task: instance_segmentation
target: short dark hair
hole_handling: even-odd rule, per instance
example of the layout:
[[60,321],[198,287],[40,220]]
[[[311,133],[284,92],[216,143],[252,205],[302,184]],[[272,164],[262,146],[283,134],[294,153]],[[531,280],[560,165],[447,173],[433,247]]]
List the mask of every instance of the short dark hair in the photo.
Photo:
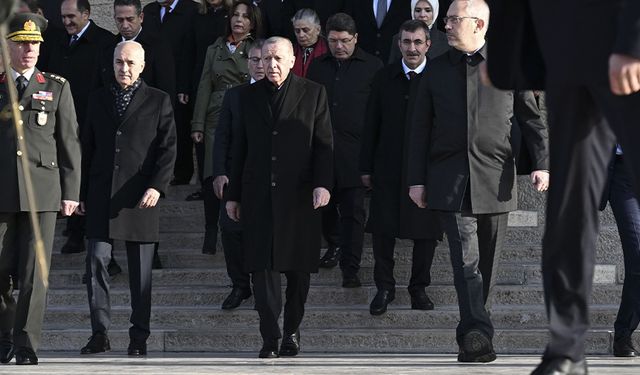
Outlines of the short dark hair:
[[260,9],[250,0],[236,0],[233,4],[229,10],[226,31],[226,36],[230,36],[232,32],[231,27],[231,20],[236,9],[239,5],[243,5],[247,6],[249,19],[250,19],[251,31],[251,36],[254,38],[258,38],[262,37],[262,17]]
[[426,40],[430,40],[430,34],[428,25],[423,21],[415,19],[405,21],[401,24],[399,32],[402,33],[403,31],[410,32],[415,32],[421,29],[425,32]]
[[265,39],[263,39],[257,38],[259,39],[255,39],[251,44],[248,51],[254,50],[255,49],[259,49],[261,50],[265,42]]
[[91,7],[89,1],[90,0],[76,0],[76,5],[78,12],[83,13],[85,12],[90,13],[91,9]]
[[113,5],[115,10],[116,5],[117,6],[132,6],[136,9],[136,14],[139,15],[142,13],[142,8],[141,1],[139,0],[114,0],[114,4]]
[[330,17],[327,21],[326,26],[326,31],[327,35],[330,31],[342,32],[345,31],[354,36],[357,32],[356,24],[353,18],[349,15],[345,13],[336,13]]

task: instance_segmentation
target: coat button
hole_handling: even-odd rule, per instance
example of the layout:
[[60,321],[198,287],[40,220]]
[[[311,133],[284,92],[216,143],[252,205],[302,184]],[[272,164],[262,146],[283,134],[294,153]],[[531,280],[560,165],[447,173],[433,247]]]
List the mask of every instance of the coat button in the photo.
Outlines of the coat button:
[[51,162],[51,165],[54,166],[55,166],[55,162]]
[[18,150],[17,152],[17,156],[22,156],[23,152],[22,154],[22,151]]
[[271,159],[272,161],[276,161],[277,159],[277,157],[276,156],[272,156]]
[[377,33],[376,35],[379,39],[381,37],[381,33]]
[[119,153],[120,151],[119,147],[118,149],[117,147],[115,150],[116,153]]
[[277,186],[276,185],[276,182],[272,182],[271,185],[273,187]]
[[21,105],[19,105],[18,109],[21,111],[25,110],[23,109],[25,108]]
[[114,168],[114,170],[118,170],[119,169],[119,165],[115,165]]
[[277,131],[273,131],[272,134],[274,136],[278,135],[278,132]]
[[116,134],[118,136],[119,136],[123,133],[121,131],[117,131]]

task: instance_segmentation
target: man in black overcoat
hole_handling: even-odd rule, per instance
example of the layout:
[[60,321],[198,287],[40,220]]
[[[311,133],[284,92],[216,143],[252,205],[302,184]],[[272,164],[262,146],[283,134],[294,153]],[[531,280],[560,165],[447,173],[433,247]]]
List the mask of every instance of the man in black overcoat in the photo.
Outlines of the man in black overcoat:
[[511,118],[516,117],[533,162],[532,182],[539,191],[547,190],[548,181],[548,146],[546,125],[541,121],[537,104],[532,91],[501,91],[480,83],[479,64],[486,59],[485,35],[489,18],[489,9],[485,2],[458,0],[453,2],[448,11],[446,30],[451,50],[429,62],[427,75],[421,81],[416,100],[416,110],[413,115],[409,160],[409,179],[411,199],[419,206],[439,211],[440,220],[448,239],[460,314],[456,335],[459,351],[458,360],[462,362],[490,362],[496,358],[492,343],[494,330],[486,306],[495,278],[495,266],[500,256],[507,226],[508,212],[517,209],[515,162],[510,137],[512,125]]
[[[166,71],[166,74],[173,74],[176,81],[180,80],[182,74],[190,74],[183,69],[190,69],[185,52],[187,44],[187,38],[191,29],[193,20],[197,12],[197,4],[191,0],[156,0],[143,7],[145,32],[160,37],[170,48],[174,58],[175,72]],[[174,177],[172,184],[180,185],[189,183],[194,172],[193,161],[193,142],[191,138],[191,119],[193,110],[189,103],[189,96],[181,95],[178,99],[172,98],[172,102],[175,102],[175,114],[178,143],[177,155],[174,170]]]
[[359,34],[359,43],[361,48],[379,58],[385,62],[389,60],[390,48],[393,36],[396,34],[400,26],[403,22],[412,18],[411,0],[346,0],[345,12],[351,15],[355,20]]
[[128,355],[138,356],[146,354],[146,341],[150,333],[151,291],[151,275],[154,245],[159,239],[159,211],[156,205],[160,196],[166,192],[171,178],[176,146],[175,126],[171,102],[168,94],[145,84],[140,75],[144,67],[144,50],[138,42],[126,41],[118,45],[114,53],[114,67],[116,82],[93,93],[89,99],[89,116],[82,137],[83,158],[82,165],[81,203],[78,213],[86,216],[86,233],[89,241],[86,265],[88,300],[91,314],[92,336],[86,346],[81,349],[81,354],[92,354],[110,350],[108,331],[111,325],[108,266],[114,240],[125,240],[127,255],[132,312]]
[[[304,306],[308,293],[311,272],[317,272],[320,247],[320,213],[317,209],[328,204],[330,197],[329,190],[333,183],[332,140],[331,123],[325,87],[290,73],[295,59],[291,42],[281,37],[272,37],[265,42],[262,53],[267,78],[245,88],[241,93],[241,111],[243,115],[238,131],[234,132],[232,168],[229,184],[226,208],[229,217],[242,223],[246,270],[252,273],[255,300],[260,319],[260,331],[264,342],[259,354],[260,358],[297,355],[300,348],[299,326],[304,315]],[[285,274],[287,282],[283,334],[277,322],[282,308],[281,273]],[[284,336],[278,352],[278,339]]]
[[[541,0],[493,0],[491,4],[494,15],[489,35],[491,60],[488,67],[492,82],[498,87],[506,89],[520,88],[545,89],[550,121],[551,141],[551,167],[554,176],[547,203],[547,222],[544,240],[542,268],[547,310],[551,335],[541,363],[534,374],[584,374],[587,370],[584,355],[585,336],[589,325],[588,301],[591,293],[598,225],[597,209],[607,176],[607,164],[611,158],[611,145],[618,141],[622,146],[636,194],[640,193],[640,149],[636,143],[640,136],[637,120],[640,116],[640,47],[640,2],[625,0],[563,1]],[[607,27],[593,27],[594,14],[598,19],[598,23]]]
[[395,296],[395,280],[393,276],[395,238],[410,238],[414,241],[411,276],[408,287],[411,298],[411,309],[430,310],[435,307],[424,290],[430,283],[430,270],[437,241],[442,239],[442,232],[436,213],[416,206],[409,198],[407,180],[407,162],[411,115],[415,102],[415,92],[423,75],[427,61],[426,54],[430,46],[429,28],[423,21],[409,20],[401,25],[398,46],[402,54],[402,59],[380,70],[373,80],[372,90],[368,102],[360,161],[360,168],[363,182],[372,192],[367,230],[372,233],[375,263],[374,278],[378,291],[370,306],[370,313],[375,316],[384,313]]
[[[325,86],[328,94],[334,138],[334,153],[335,185],[332,201],[323,214],[324,227],[333,227],[330,219],[339,220],[340,228],[340,263],[343,279],[342,286],[352,288],[361,286],[358,275],[363,247],[364,228],[366,216],[364,204],[365,188],[361,181],[358,163],[360,155],[361,135],[363,130],[366,111],[366,106],[374,75],[383,66],[380,60],[366,52],[358,46],[359,37],[354,20],[346,13],[338,13],[327,20],[327,39],[330,52],[313,60],[306,77]],[[323,261],[333,256],[334,249],[330,248],[324,256]]]
[[[94,21],[90,19],[91,10],[89,0],[64,0],[61,4],[62,21],[65,29],[51,34],[52,40],[46,42],[48,54],[37,64],[41,70],[53,73],[66,78],[70,84],[80,130],[82,132],[86,118],[87,99],[90,93],[102,85],[101,69],[105,51],[110,47],[113,41],[113,33],[96,25]],[[68,219],[67,231],[68,239],[61,249],[61,253],[75,253],[84,251],[85,247],[84,238],[84,219],[75,215]]]
[[[223,100],[218,124],[215,130],[215,134],[213,150],[213,190],[217,198],[223,201],[222,208],[226,203],[226,196],[225,191],[228,184],[231,171],[232,151],[231,146],[234,134],[240,126],[242,118],[240,98],[241,91],[249,85],[263,79],[265,74],[261,56],[262,52],[263,40],[259,39],[252,44],[248,52],[248,70],[251,77],[250,83],[244,83],[226,91]],[[220,217],[221,239],[224,251],[224,255],[228,275],[232,283],[232,291],[223,302],[221,308],[224,310],[233,309],[239,306],[243,300],[251,296],[250,276],[244,266],[245,262],[242,247],[242,226],[229,218],[225,209],[220,209]]]

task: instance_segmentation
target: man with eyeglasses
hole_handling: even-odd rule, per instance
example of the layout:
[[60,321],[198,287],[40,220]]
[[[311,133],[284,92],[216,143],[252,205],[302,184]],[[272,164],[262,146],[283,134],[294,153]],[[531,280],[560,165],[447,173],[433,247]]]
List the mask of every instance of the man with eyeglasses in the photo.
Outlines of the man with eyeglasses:
[[394,259],[395,238],[407,238],[413,241],[413,251],[411,275],[408,288],[411,299],[411,309],[431,310],[435,307],[424,290],[430,283],[430,270],[437,242],[443,238],[437,215],[429,210],[419,208],[412,203],[407,193],[406,174],[406,162],[411,114],[414,109],[415,92],[423,75],[428,73],[425,69],[427,62],[426,54],[430,46],[429,27],[421,20],[409,20],[401,25],[398,44],[403,58],[379,71],[375,76],[367,108],[360,161],[360,168],[363,184],[372,191],[372,195],[367,230],[372,233],[374,258],[374,278],[378,292],[370,305],[370,314],[379,316],[387,311],[387,305],[395,298]]
[[503,91],[480,84],[479,64],[486,59],[485,37],[489,19],[489,8],[484,1],[457,0],[449,7],[446,19],[446,33],[451,50],[428,63],[429,71],[421,81],[416,100],[417,111],[413,113],[408,173],[410,198],[420,207],[437,211],[444,231],[447,235],[460,314],[456,337],[459,347],[458,362],[490,362],[497,358],[492,344],[494,329],[486,306],[495,278],[495,266],[500,256],[507,226],[508,212],[517,209],[515,162],[511,142],[512,117],[516,117],[531,156],[534,170],[531,174],[532,183],[538,191],[546,191],[549,182],[547,129],[541,118],[533,93],[529,91]]
[[323,225],[332,226],[327,222],[332,219],[339,220],[340,232],[340,264],[343,279],[342,286],[346,288],[353,288],[362,286],[358,276],[363,247],[364,227],[366,214],[364,204],[365,188],[361,181],[358,163],[367,102],[374,74],[383,66],[381,61],[358,47],[358,35],[355,22],[350,16],[344,13],[338,13],[329,18],[326,26],[328,43],[330,52],[315,59],[309,67],[307,78],[325,86],[328,94],[334,138],[334,156],[335,186],[330,204],[323,214]]
[[242,228],[240,224],[230,219],[225,209],[226,201],[226,189],[229,181],[232,153],[231,146],[234,133],[238,129],[242,114],[240,108],[240,93],[249,85],[261,80],[265,77],[264,66],[261,57],[264,40],[258,39],[251,46],[248,52],[248,71],[251,78],[250,83],[244,83],[226,91],[224,97],[220,114],[219,122],[216,128],[213,149],[213,191],[217,198],[221,200],[220,220],[221,236],[228,276],[232,283],[232,290],[220,307],[224,310],[236,309],[246,299],[251,296],[251,289],[249,273],[245,271],[245,261],[242,249]]
[[[549,321],[550,339],[540,364],[532,374],[586,374],[585,343],[589,327],[589,303],[592,287],[599,218],[597,214],[599,199],[607,181],[607,164],[611,159],[612,144],[619,142],[624,152],[624,165],[632,183],[628,188],[640,197],[640,148],[637,144],[640,134],[638,123],[640,116],[640,1],[620,0],[565,1],[543,0],[492,0],[491,5],[495,16],[489,37],[492,43],[488,68],[492,81],[498,88],[509,89],[516,88],[545,89],[550,113],[553,182],[547,201],[547,218],[542,255],[542,270],[546,305]],[[594,27],[593,21],[596,16],[604,28]],[[617,330],[613,340],[620,338]]]

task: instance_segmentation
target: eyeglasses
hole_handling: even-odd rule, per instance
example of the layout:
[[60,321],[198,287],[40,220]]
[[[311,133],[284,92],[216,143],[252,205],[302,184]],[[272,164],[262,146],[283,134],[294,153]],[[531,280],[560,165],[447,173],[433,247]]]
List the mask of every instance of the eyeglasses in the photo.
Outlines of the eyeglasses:
[[329,44],[336,45],[339,43],[346,45],[352,42],[355,38],[355,36],[348,39],[338,39],[328,38],[327,40]]
[[480,18],[476,17],[472,17],[466,16],[462,17],[458,16],[446,16],[448,17],[443,17],[443,22],[446,24],[450,23],[449,22],[453,25],[457,25],[461,23],[463,19],[472,19],[477,20]]

